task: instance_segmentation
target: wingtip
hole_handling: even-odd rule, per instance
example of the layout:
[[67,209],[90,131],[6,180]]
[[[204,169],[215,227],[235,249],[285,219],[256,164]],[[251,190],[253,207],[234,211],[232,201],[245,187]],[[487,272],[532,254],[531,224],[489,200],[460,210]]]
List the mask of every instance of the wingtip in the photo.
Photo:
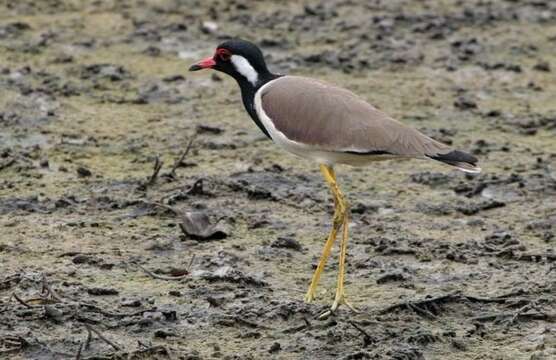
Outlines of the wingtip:
[[473,174],[477,174],[481,173],[482,169],[480,167],[476,166],[466,163],[458,163],[453,165],[460,170],[464,172]]

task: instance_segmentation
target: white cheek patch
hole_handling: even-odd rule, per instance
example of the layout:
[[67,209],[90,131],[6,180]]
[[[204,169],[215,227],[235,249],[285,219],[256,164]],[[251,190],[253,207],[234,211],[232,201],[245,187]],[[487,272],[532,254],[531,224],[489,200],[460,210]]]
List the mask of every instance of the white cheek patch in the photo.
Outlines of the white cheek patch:
[[242,56],[238,55],[232,55],[231,60],[234,66],[238,72],[242,75],[254,86],[255,86],[258,80],[258,73],[249,62],[247,59]]

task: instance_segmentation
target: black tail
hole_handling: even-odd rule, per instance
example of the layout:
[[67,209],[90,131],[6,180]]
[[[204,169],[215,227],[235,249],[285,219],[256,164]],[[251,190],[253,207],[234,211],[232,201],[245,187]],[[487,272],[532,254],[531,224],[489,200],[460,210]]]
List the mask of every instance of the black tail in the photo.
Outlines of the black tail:
[[471,173],[479,173],[481,170],[481,168],[477,166],[478,159],[472,155],[458,150],[454,150],[450,152],[445,154],[440,154],[432,156],[426,156],[432,159],[442,162],[449,165],[454,166],[463,171]]

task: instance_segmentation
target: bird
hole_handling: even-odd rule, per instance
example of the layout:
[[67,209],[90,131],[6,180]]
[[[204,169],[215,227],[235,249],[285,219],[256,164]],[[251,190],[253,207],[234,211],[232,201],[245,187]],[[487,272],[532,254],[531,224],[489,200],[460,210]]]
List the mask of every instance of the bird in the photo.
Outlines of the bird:
[[348,235],[349,209],[346,197],[340,189],[335,172],[335,165],[365,166],[381,160],[420,159],[436,161],[468,173],[479,173],[478,160],[475,156],[448,146],[389,116],[349,90],[315,79],[301,76],[274,74],[268,70],[262,50],[254,43],[241,39],[229,39],[217,46],[213,55],[190,66],[189,71],[212,69],[226,74],[235,79],[240,88],[243,105],[251,118],[262,132],[278,146],[300,157],[312,160],[317,163],[323,176],[331,191],[334,204],[334,213],[330,232],[304,298],[305,302],[309,303],[315,300],[318,283],[337,237],[341,233],[338,273],[335,296],[331,307],[323,316],[332,315],[342,304],[357,312],[347,298],[344,284]]

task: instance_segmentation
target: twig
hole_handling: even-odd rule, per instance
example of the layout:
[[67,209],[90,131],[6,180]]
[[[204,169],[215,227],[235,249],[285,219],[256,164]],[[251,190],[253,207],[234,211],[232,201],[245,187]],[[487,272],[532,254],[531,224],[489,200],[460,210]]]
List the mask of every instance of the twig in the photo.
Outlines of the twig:
[[424,307],[421,307],[424,306],[430,306],[428,305],[433,303],[425,303],[421,306],[420,305],[411,303],[407,303],[406,306],[411,310],[412,310],[419,315],[431,319],[435,319],[438,317]]
[[270,328],[266,326],[253,321],[251,321],[239,316],[237,316],[233,318],[238,323],[240,323],[247,326],[255,328],[267,329],[271,329]]
[[189,141],[187,146],[177,161],[175,161],[169,174],[172,178],[175,178],[175,173],[177,169],[191,150],[193,142],[195,139],[196,135],[194,134]]
[[12,292],[12,297],[14,298],[21,304],[28,308],[33,308],[33,306],[28,304],[28,303],[23,300],[14,292],[13,294]]
[[163,163],[158,156],[156,156],[155,161],[153,168],[153,172],[147,183],[146,182],[145,186],[149,186],[154,184],[163,165]]
[[0,350],[0,354],[6,354],[11,352],[20,350],[21,348],[17,347],[19,348],[9,348]]
[[475,321],[480,321],[482,322],[495,320],[499,318],[513,317],[517,314],[517,318],[527,318],[535,320],[543,320],[551,322],[556,322],[556,313],[533,312],[523,313],[519,313],[507,312],[505,313],[491,314],[475,317],[470,320]]
[[[509,324],[507,325],[512,325],[516,322],[520,315],[531,309],[534,306],[530,303],[527,303],[522,307],[518,309],[509,321]],[[536,310],[538,309],[533,309]]]
[[179,276],[172,276],[160,275],[152,272],[141,266],[141,265],[136,264],[134,265],[138,267],[142,270],[148,275],[152,277],[152,278],[164,280],[181,280],[189,276],[189,272],[186,274]]
[[[487,303],[504,303],[508,301],[505,297],[509,296],[507,295],[503,295],[493,298],[483,298],[477,297],[470,295],[464,295],[464,298],[472,302]],[[510,296],[512,295],[511,293]]]
[[140,340],[137,340],[138,347],[139,346],[144,348],[148,348],[152,346],[152,344],[148,345],[144,343]]
[[79,347],[75,358],[76,360],[80,360],[81,358],[81,353],[83,348],[83,344],[84,343],[80,342],[80,346]]
[[189,273],[192,266],[196,257],[196,254],[193,254],[189,263],[187,267],[187,272]]
[[153,308],[141,310],[131,313],[112,313],[104,310],[96,305],[83,302],[81,302],[77,304],[81,307],[86,307],[91,309],[95,312],[97,312],[105,316],[110,317],[120,318],[138,316],[136,315],[141,315],[146,312],[149,312],[154,311]]
[[15,163],[16,159],[13,157],[11,157],[11,158],[7,160],[2,163],[0,163],[0,170],[7,168]]
[[87,337],[85,341],[85,346],[83,347],[87,350],[89,349],[92,338],[92,334],[90,329],[87,326]]
[[49,294],[55,300],[59,302],[64,302],[64,301],[51,286],[48,282],[45,274],[43,272],[42,275],[42,283],[43,287],[41,291],[41,295],[42,294],[46,292],[45,296],[46,298]]
[[158,207],[162,208],[171,212],[176,215],[179,215],[180,213],[180,212],[172,207],[169,206],[161,203],[155,202],[151,202],[141,199],[139,199],[139,202],[141,202],[147,205]]
[[127,352],[121,355],[127,354],[127,359],[132,359],[136,358],[137,355],[141,354],[145,355],[148,354],[159,353],[167,355],[171,360],[172,358],[171,354],[170,352],[167,347],[166,347],[162,345],[148,346],[148,347],[143,344],[144,348],[135,350],[130,352]]
[[88,324],[85,323],[84,325],[90,332],[94,332],[99,338],[111,346],[117,351],[121,350],[120,349],[120,347],[102,335],[99,331]]
[[363,335],[364,348],[371,344],[373,343],[373,339],[366,331],[353,321],[349,321],[350,324]]
[[467,301],[478,303],[500,303],[502,304],[507,302],[509,297],[520,295],[523,295],[520,293],[512,293],[499,296],[492,298],[485,298],[455,293],[449,294],[417,301],[400,303],[392,305],[380,311],[379,314],[385,314],[397,310],[409,309],[424,317],[435,319],[439,304]]
[[[16,285],[20,282],[22,278],[22,274],[17,273],[17,274],[7,276],[1,280],[0,281],[0,290],[5,290],[11,287]],[[16,282],[15,284],[11,285],[11,282]]]
[[453,293],[436,297],[413,302],[407,302],[395,304],[388,307],[380,311],[380,314],[385,314],[392,311],[400,309],[409,309],[414,311],[422,315],[430,317],[435,318],[435,315],[425,309],[430,306],[436,304],[456,301],[462,299],[462,296]]
[[303,330],[308,327],[306,323],[299,325],[285,329],[281,332],[286,333],[295,333],[300,331]]
[[535,262],[539,262],[544,259],[545,259],[549,262],[556,261],[556,254],[550,253],[543,253],[545,254],[537,253],[519,253],[521,254],[517,254],[516,259],[519,260],[530,261]]

